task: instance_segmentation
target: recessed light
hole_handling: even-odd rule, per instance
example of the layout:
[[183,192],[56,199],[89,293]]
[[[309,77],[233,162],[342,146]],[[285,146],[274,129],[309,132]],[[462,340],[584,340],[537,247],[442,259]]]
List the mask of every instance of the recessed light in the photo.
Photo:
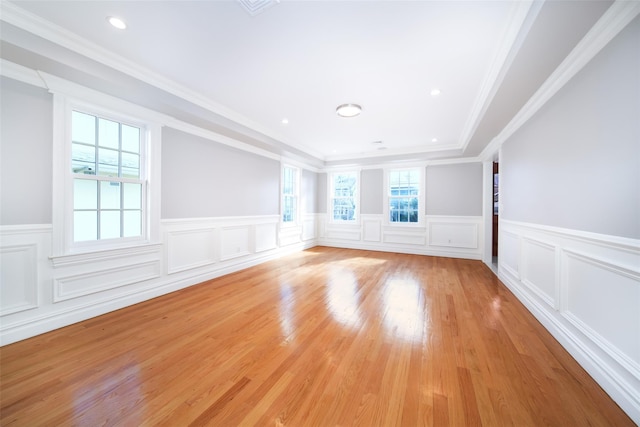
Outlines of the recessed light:
[[118,29],[123,30],[127,28],[127,26],[125,22],[121,19],[117,17],[112,16],[107,18],[108,22],[114,27]]
[[362,108],[359,104],[346,103],[348,104],[343,104],[337,107],[336,111],[339,116],[348,118],[357,116],[362,112]]
[[283,125],[287,125],[289,122],[290,121],[286,118],[283,118],[281,121],[281,122]]
[[432,138],[431,142],[435,142],[434,143],[438,141],[438,139],[436,138]]
[[434,97],[439,96],[441,94],[441,90],[437,88],[435,88],[431,90],[430,94]]

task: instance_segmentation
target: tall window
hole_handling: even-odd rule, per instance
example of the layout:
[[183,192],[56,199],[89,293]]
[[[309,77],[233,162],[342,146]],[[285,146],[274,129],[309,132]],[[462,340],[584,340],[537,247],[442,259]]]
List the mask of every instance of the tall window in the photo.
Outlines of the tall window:
[[145,180],[143,164],[144,154],[144,129],[81,111],[71,111],[71,169],[73,185],[73,242],[99,241],[109,239],[133,238],[143,236],[144,214]]
[[288,166],[284,166],[282,170],[282,223],[297,223],[298,207],[298,190],[299,186],[298,169]]
[[393,170],[389,171],[389,191],[388,195],[389,205],[389,221],[392,223],[419,223],[419,212],[420,188],[421,174],[419,169],[404,169],[402,170]]
[[358,176],[358,172],[344,172],[342,173],[335,173],[331,175],[331,199],[332,219],[335,221],[345,221],[352,222],[356,221],[358,209],[357,200]]

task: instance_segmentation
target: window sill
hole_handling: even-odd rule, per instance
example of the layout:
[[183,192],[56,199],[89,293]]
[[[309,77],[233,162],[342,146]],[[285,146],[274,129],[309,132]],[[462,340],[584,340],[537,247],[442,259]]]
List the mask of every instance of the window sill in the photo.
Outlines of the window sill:
[[50,256],[49,259],[51,260],[54,267],[58,267],[76,264],[107,260],[153,253],[159,253],[163,247],[162,243],[142,243],[125,247],[97,249],[95,248],[86,251],[69,253],[61,255]]

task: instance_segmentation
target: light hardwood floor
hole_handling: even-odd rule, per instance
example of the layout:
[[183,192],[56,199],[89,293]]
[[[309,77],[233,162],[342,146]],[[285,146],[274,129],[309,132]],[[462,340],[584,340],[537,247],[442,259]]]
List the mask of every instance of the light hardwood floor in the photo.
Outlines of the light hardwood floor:
[[634,424],[481,262],[476,261],[317,247],[24,341],[1,348],[0,421],[3,426],[125,425],[212,426],[261,425],[319,426],[417,426],[422,425],[449,426],[542,426],[625,426]]

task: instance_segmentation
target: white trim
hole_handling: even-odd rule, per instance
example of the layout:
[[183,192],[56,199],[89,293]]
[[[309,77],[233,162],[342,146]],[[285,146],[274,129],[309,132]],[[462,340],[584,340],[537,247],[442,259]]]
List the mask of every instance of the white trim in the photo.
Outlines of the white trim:
[[51,233],[52,229],[52,224],[28,224],[26,225],[0,225],[0,236],[16,234],[17,235],[27,234],[34,233]]
[[[361,221],[360,214],[361,202],[360,198],[361,180],[361,168],[341,168],[327,172],[327,201],[328,223],[334,226],[360,226]],[[354,212],[355,220],[351,221],[347,220],[335,220],[333,216],[333,206],[332,201],[334,193],[334,175],[339,174],[350,174],[353,173],[356,175],[356,186],[355,193],[353,197],[355,201],[355,208]]]
[[473,135],[490,105],[502,82],[526,38],[531,27],[543,5],[545,1],[515,1],[510,17],[507,21],[509,24],[500,38],[502,42],[485,77],[471,112],[462,130],[459,148],[464,152],[467,148]]
[[207,217],[191,218],[169,219],[161,219],[161,226],[176,226],[180,225],[186,227],[205,228],[210,224],[214,224],[214,226],[235,225],[249,225],[254,224],[277,223],[279,222],[279,215],[262,215],[258,216],[243,216]]
[[[161,126],[152,119],[162,119],[162,115],[115,97],[109,96],[46,73],[40,74],[53,96],[53,153],[52,184],[53,204],[52,208],[53,232],[53,257],[104,250],[142,246],[159,241],[160,195],[161,165]],[[144,134],[141,143],[141,170],[143,189],[143,234],[138,238],[129,238],[74,243],[72,238],[73,228],[72,220],[73,204],[72,189],[74,176],[71,172],[71,112],[75,108],[95,115],[113,118],[124,123],[135,123]]]
[[[300,196],[302,174],[300,168],[285,162],[281,160],[280,171],[280,227],[283,228],[297,227],[301,225],[302,221],[301,202],[301,194]],[[294,220],[285,222],[283,218],[284,212],[284,200],[285,196],[284,191],[284,169],[289,169],[293,171],[294,175],[294,191],[293,195],[295,198],[295,211]]]
[[47,87],[45,83],[37,71],[9,61],[3,58],[0,58],[0,75],[4,77],[9,78],[24,83],[40,88],[46,89]]
[[[383,225],[386,227],[392,227],[397,231],[405,230],[417,227],[425,227],[425,215],[424,215],[426,204],[426,167],[422,166],[408,167],[392,167],[388,166],[383,169],[383,210],[384,220]],[[391,171],[408,171],[410,170],[417,170],[419,173],[419,184],[418,205],[418,222],[413,223],[393,222],[390,219],[390,203],[391,199],[389,177]]]
[[563,237],[569,237],[602,246],[605,246],[632,253],[637,253],[640,249],[640,239],[634,239],[616,236],[608,235],[578,230],[569,229],[552,226],[535,224],[504,219],[500,218],[500,224],[525,228],[531,230],[541,231]]

